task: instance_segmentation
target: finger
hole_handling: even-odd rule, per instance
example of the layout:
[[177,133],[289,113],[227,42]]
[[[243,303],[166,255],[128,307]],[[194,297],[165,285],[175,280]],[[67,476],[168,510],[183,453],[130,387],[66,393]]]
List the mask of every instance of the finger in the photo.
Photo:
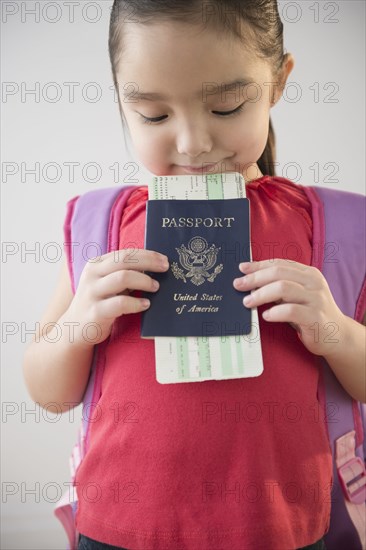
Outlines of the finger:
[[261,287],[272,282],[283,280],[293,281],[294,282],[301,285],[310,290],[314,290],[320,288],[320,279],[315,269],[310,266],[304,266],[308,269],[302,269],[300,270],[296,268],[278,264],[278,265],[250,273],[244,276],[234,279],[233,283],[236,289],[241,290],[248,290]]
[[254,290],[248,295],[243,298],[243,304],[247,307],[257,307],[261,305],[271,303],[271,302],[282,301],[286,303],[293,303],[311,305],[313,297],[303,286],[291,281],[285,281],[281,280],[266,285],[258,289]]
[[97,314],[100,319],[114,319],[122,315],[127,314],[140,312],[145,310],[149,308],[144,306],[143,307],[142,298],[138,298],[130,296],[124,295],[120,295],[112,297],[99,301],[97,308]]
[[121,295],[128,295],[135,290],[144,290],[150,292],[156,292],[159,287],[155,288],[154,285],[154,279],[146,274],[131,270],[125,270],[121,270],[112,272],[105,276],[98,279],[95,283],[93,289],[93,296],[97,299],[101,299],[111,297],[118,294]]
[[[300,326],[292,322],[289,322],[289,324],[295,331],[300,333],[301,335],[301,331]],[[275,301],[276,305],[284,303],[282,300]]]
[[294,324],[296,330],[301,333],[301,326],[309,325],[314,322],[314,317],[311,318],[311,311],[306,305],[283,303],[274,306],[265,310],[262,315],[266,321],[277,322],[288,322],[292,327]]
[[259,261],[243,262],[239,264],[239,269],[244,273],[248,273],[275,266],[275,267],[280,266],[294,267],[301,270],[310,266],[297,262],[293,260],[280,258],[275,258],[273,259],[268,259]]
[[131,248],[129,249],[125,249],[113,251],[103,256],[101,260],[95,263],[95,271],[98,276],[102,277],[116,271],[123,270],[143,271],[147,270],[152,271],[166,271],[168,267],[164,267],[163,261],[168,258],[164,255],[157,252],[144,249]]

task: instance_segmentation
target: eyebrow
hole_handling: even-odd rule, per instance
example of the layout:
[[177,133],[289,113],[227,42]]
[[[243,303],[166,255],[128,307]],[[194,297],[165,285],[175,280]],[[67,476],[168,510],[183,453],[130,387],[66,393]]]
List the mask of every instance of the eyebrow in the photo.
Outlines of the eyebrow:
[[[241,78],[229,83],[223,83],[219,85],[215,82],[208,82],[202,83],[207,85],[208,89],[206,89],[206,96],[213,96],[229,91],[235,90],[237,86],[243,86],[243,87],[255,82],[252,78],[248,77],[249,78]],[[170,99],[170,97],[163,94],[158,93],[154,92],[146,92],[136,91],[128,92],[126,91],[122,94],[124,98],[131,97],[138,100],[146,100],[150,101],[159,100],[165,101]],[[202,89],[194,94],[194,97],[199,98],[204,92],[203,86]],[[209,91],[210,86],[216,86],[216,90]],[[125,83],[132,85],[136,83]]]

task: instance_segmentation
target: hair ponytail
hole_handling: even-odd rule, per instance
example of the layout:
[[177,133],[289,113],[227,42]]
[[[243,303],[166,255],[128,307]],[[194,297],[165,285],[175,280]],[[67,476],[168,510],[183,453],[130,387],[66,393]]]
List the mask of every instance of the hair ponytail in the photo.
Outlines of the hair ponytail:
[[276,176],[275,165],[276,150],[275,143],[275,135],[274,130],[272,124],[271,117],[269,117],[269,130],[267,142],[264,150],[261,156],[257,162],[258,167],[263,175]]

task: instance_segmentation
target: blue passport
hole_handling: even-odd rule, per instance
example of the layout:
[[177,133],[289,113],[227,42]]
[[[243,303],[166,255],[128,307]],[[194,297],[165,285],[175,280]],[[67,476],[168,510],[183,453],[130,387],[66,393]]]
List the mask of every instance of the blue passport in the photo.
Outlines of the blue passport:
[[160,200],[148,200],[146,204],[145,249],[156,251],[166,255],[169,260],[169,269],[162,273],[145,271],[149,275],[160,282],[160,288],[155,292],[142,291],[142,296],[149,298],[151,306],[141,314],[141,337],[146,338],[158,336],[176,337],[185,336],[216,336],[245,335],[251,333],[251,309],[244,306],[243,299],[250,291],[237,291],[233,285],[233,279],[244,275],[239,269],[239,262],[251,261],[250,248],[250,218],[249,201],[246,197],[235,199],[191,200],[164,199]]

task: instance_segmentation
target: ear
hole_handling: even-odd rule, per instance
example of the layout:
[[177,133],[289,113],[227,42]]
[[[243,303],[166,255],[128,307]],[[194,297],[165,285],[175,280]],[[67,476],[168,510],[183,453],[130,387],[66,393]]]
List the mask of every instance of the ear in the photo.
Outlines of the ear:
[[293,55],[289,53],[284,54],[281,66],[276,76],[271,105],[271,107],[275,105],[281,97],[288,77],[292,70],[294,66],[295,62]]

